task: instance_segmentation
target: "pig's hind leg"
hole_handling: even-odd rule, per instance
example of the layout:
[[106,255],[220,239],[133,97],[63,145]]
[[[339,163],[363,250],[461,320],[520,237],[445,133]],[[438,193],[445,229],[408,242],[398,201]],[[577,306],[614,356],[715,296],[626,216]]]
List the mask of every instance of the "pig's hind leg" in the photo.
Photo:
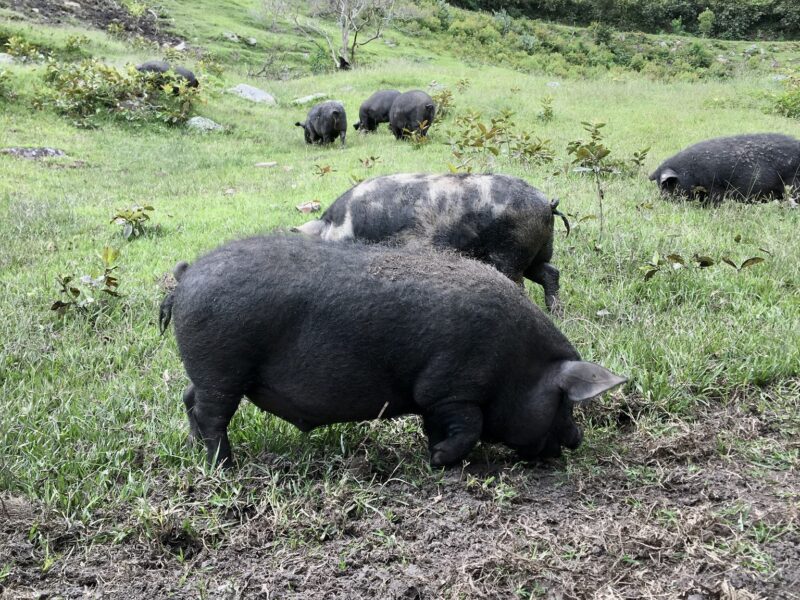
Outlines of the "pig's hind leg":
[[[203,440],[206,448],[208,463],[212,465],[222,465],[226,468],[231,467],[233,463],[231,450],[227,432],[227,427],[238,407],[242,394],[235,394],[218,391],[195,388],[193,392],[194,403],[191,411],[199,438]],[[190,415],[190,428],[192,418]]]
[[189,436],[189,441],[190,443],[201,440],[201,437],[194,413],[195,399],[195,388],[193,384],[190,384],[183,393],[183,401],[188,419],[190,431]]
[[525,273],[525,276],[543,287],[544,291],[546,305],[549,311],[557,315],[561,313],[562,308],[559,301],[559,283],[560,275],[558,269],[548,262],[532,264]]

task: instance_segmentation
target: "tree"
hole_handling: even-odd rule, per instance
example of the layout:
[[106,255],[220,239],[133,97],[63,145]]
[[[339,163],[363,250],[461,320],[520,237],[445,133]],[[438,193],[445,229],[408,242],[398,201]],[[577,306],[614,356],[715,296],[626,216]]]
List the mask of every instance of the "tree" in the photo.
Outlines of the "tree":
[[701,34],[705,37],[710,37],[714,27],[715,21],[715,13],[708,8],[699,14],[698,19],[699,24],[698,28]]
[[[324,52],[330,54],[335,69],[348,69],[355,63],[356,49],[378,39],[394,17],[395,0],[300,0],[291,3],[292,9],[286,9],[287,17],[294,25],[297,31],[303,35]],[[325,29],[315,24],[306,14],[335,18],[339,30],[340,41],[336,43]],[[276,5],[275,0],[264,0],[265,8],[273,18]]]

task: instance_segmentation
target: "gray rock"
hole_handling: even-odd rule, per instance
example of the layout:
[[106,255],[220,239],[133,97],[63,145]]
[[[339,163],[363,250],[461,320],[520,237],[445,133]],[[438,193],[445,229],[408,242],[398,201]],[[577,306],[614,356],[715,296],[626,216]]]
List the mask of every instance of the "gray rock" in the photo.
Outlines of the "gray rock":
[[238,43],[240,40],[238,35],[232,32],[222,32],[222,37],[227,40],[236,43]]
[[206,117],[196,116],[189,119],[186,124],[187,128],[197,131],[201,131],[204,132],[220,130],[224,129],[223,126]]
[[250,85],[242,83],[228,90],[228,92],[257,103],[262,103],[270,105],[277,105],[277,101],[272,95],[265,91]]
[[330,96],[325,93],[315,93],[313,94],[294,99],[291,104],[298,105],[303,105],[308,104],[314,102],[318,100],[326,99]]
[[0,53],[0,65],[5,64],[12,64],[16,61],[12,55],[5,53]]
[[0,154],[5,154],[21,158],[36,160],[41,158],[58,157],[66,156],[66,153],[60,149],[47,147],[10,147],[6,148],[0,149]]
[[65,8],[76,10],[81,8],[81,5],[77,2],[72,1],[70,0],[66,0],[63,4]]
[[245,39],[245,43],[251,46],[255,46],[257,45],[257,41],[256,38],[252,37],[248,37],[246,38]]

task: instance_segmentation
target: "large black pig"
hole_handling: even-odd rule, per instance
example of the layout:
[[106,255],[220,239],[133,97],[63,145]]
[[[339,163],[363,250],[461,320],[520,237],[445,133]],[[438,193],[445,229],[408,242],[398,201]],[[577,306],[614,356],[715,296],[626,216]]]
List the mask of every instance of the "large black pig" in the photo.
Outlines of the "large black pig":
[[178,286],[162,303],[160,317],[162,333],[172,319],[181,356],[191,383],[184,395],[192,436],[204,440],[209,461],[230,465],[233,460],[226,429],[243,396],[261,408],[307,431],[327,424],[421,414],[433,466],[450,465],[464,459],[479,440],[505,443],[525,459],[560,456],[561,446],[577,448],[583,437],[572,417],[573,405],[590,399],[626,381],[600,366],[582,360],[571,344],[517,286],[488,265],[453,254],[371,245],[328,243],[297,236],[264,236],[231,242],[214,250],[186,268],[185,262],[175,269]]
[[359,111],[359,121],[353,125],[354,129],[366,132],[374,132],[380,123],[388,123],[390,110],[394,101],[401,93],[396,90],[381,90],[376,92],[361,104]]
[[294,229],[307,235],[318,236],[326,240],[358,240],[368,242],[407,242],[416,239],[441,248],[450,248],[491,264],[514,281],[520,282],[524,276],[544,287],[546,306],[552,310],[558,308],[559,270],[549,262],[553,256],[554,214],[563,215],[556,210],[557,200],[551,203],[540,191],[518,178],[505,175],[473,174],[398,174],[370,179],[360,183],[336,199],[318,220],[311,221]]
[[136,69],[140,72],[166,73],[171,70],[178,76],[181,77],[187,81],[187,86],[195,88],[200,85],[194,73],[190,70],[180,66],[173,66],[164,61],[153,60],[147,61],[137,66]]
[[787,186],[797,186],[800,181],[800,140],[782,134],[750,134],[710,139],[693,145],[666,160],[650,175],[650,179],[656,181],[663,193],[682,195],[717,203],[727,196],[739,200],[753,200],[772,197],[783,197]]
[[435,104],[432,98],[425,92],[418,90],[413,90],[401,94],[397,96],[391,106],[389,117],[390,129],[397,139],[409,136],[414,133],[425,136],[432,123],[435,116]]
[[336,101],[327,101],[315,105],[309,112],[305,122],[296,122],[295,125],[303,128],[305,140],[307,144],[332,143],[337,137],[341,137],[341,146],[345,145],[347,123],[345,110],[343,105]]

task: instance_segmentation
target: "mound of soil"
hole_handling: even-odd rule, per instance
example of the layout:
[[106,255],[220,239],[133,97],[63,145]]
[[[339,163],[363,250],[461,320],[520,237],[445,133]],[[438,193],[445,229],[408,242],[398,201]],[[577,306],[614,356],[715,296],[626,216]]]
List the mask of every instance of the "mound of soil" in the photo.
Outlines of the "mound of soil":
[[137,34],[160,43],[167,42],[172,43],[179,41],[177,37],[166,32],[156,13],[149,8],[139,17],[134,16],[116,0],[89,0],[56,2],[52,0],[0,0],[0,5],[12,9],[32,18],[52,24],[62,23],[77,20],[91,25],[99,29],[106,30],[110,24],[117,24],[130,34]]

